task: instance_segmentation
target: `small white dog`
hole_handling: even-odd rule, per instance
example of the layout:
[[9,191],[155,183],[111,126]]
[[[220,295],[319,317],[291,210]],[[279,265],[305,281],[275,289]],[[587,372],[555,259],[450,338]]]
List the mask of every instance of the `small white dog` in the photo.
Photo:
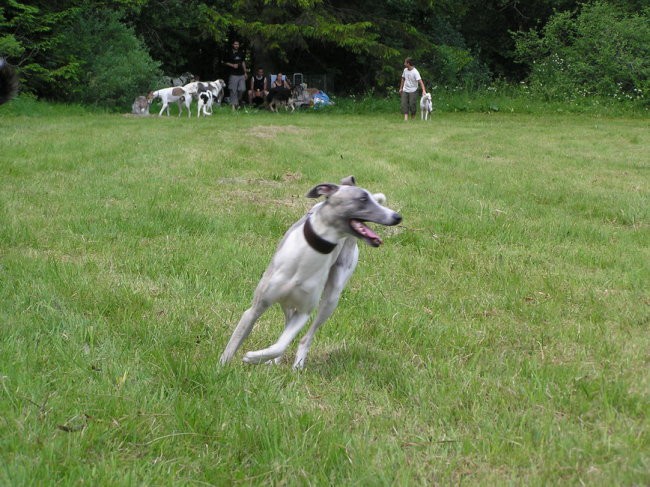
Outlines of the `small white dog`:
[[212,115],[213,98],[214,98],[212,91],[207,90],[198,92],[197,97],[198,95],[197,117],[201,117],[201,112],[205,116]]
[[430,93],[426,93],[426,94],[422,96],[420,101],[421,115],[421,120],[430,120],[430,115],[432,111],[432,99]]

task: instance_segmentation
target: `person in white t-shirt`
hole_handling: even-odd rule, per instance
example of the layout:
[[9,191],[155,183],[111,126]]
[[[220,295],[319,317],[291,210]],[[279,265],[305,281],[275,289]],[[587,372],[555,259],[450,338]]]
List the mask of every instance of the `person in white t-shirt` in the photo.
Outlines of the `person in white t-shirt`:
[[418,71],[414,66],[412,58],[406,58],[404,64],[404,68],[401,79],[399,91],[401,100],[401,110],[404,115],[404,120],[407,121],[410,113],[411,119],[415,118],[418,102],[418,95],[417,93],[418,85],[421,87],[422,95],[426,94],[425,86]]

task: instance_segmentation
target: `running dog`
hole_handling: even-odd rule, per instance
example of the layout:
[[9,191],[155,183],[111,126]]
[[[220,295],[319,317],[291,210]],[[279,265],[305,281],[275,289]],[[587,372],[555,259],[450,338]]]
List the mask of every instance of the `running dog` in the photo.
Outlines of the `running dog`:
[[421,117],[422,120],[429,120],[433,108],[432,103],[431,93],[427,93],[422,96],[420,101]]
[[363,222],[371,222],[389,226],[398,225],[402,220],[401,215],[382,205],[385,200],[384,194],[373,195],[366,190],[355,185],[354,177],[350,176],[342,181],[340,186],[332,183],[322,183],[311,189],[306,196],[310,198],[326,197],[325,201],[317,204],[286,232],[255,291],[251,307],[242,316],[220,359],[221,365],[229,362],[250,332],[258,319],[269,307],[276,303],[281,304],[285,317],[285,328],[276,343],[267,348],[246,353],[243,359],[245,363],[256,364],[270,362],[278,363],[286,349],[306,324],[312,311],[318,306],[318,311],[308,331],[300,342],[293,365],[293,369],[302,369],[317,329],[327,320],[336,308],[342,291],[357,265],[359,252],[357,238],[376,248],[382,244],[381,238]]

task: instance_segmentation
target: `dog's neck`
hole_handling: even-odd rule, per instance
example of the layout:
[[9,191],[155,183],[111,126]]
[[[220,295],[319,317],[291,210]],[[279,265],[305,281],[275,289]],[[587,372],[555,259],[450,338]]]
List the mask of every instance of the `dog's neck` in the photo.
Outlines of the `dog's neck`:
[[311,224],[311,215],[307,217],[303,226],[303,233],[308,244],[315,250],[320,253],[325,254],[329,254],[336,248],[337,244],[328,241],[316,234]]

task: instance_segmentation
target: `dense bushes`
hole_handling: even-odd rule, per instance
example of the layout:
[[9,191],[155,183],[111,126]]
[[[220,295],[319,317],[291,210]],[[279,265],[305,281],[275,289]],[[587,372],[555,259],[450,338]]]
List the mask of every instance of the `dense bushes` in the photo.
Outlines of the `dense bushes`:
[[87,104],[122,110],[131,105],[135,96],[152,88],[160,77],[159,63],[152,59],[146,47],[136,36],[133,30],[124,24],[119,13],[108,9],[90,6],[69,9],[57,14],[49,13],[38,8],[11,1],[7,7],[0,9],[0,27],[5,27],[0,35],[0,56],[7,56],[11,62],[18,65],[22,83],[21,91],[35,94],[46,99]]
[[76,15],[71,17],[61,36],[60,47],[78,67],[72,83],[67,84],[66,100],[102,106],[123,108],[129,106],[136,95],[145,93],[152,88],[160,77],[159,64],[150,57],[145,46],[135,35],[133,31],[122,23],[117,13],[108,11],[94,12],[82,9]]
[[542,30],[516,34],[516,51],[520,60],[530,66],[529,86],[533,94],[538,94],[550,100],[570,100],[577,97],[597,96],[649,102],[650,82],[650,7],[638,14],[626,14],[610,4],[599,2],[583,6],[577,16],[569,12],[556,13]]

